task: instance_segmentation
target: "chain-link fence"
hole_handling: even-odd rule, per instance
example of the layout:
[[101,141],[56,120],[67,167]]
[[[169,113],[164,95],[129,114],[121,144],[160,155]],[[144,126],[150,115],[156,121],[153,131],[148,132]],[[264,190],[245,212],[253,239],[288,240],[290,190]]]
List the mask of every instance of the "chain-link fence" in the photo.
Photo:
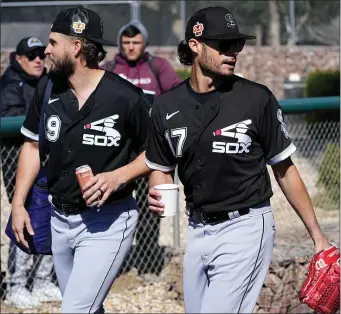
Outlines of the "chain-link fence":
[[[135,194],[142,209],[139,226],[131,253],[126,260],[105,304],[109,312],[183,312],[181,280],[181,259],[186,243],[187,218],[184,213],[184,197],[182,187],[179,202],[180,213],[179,220],[168,218],[160,220],[148,214],[146,200],[148,182],[144,179],[138,181],[138,187]],[[319,222],[331,241],[339,243],[340,174],[340,126],[338,112],[330,113],[286,114],[285,118],[290,136],[299,150],[293,155],[293,160],[299,171],[312,199]],[[277,234],[272,267],[269,274],[271,280],[283,281],[281,290],[270,289],[271,285],[264,285],[257,309],[267,312],[273,307],[272,302],[281,302],[281,312],[291,313],[293,306],[293,299],[297,301],[297,292],[301,285],[305,270],[304,266],[294,266],[298,258],[306,262],[313,251],[313,245],[302,223],[288,203],[274,179],[269,166],[274,192],[272,202],[277,228]],[[13,192],[17,158],[21,143],[19,137],[2,140],[1,153],[2,170],[1,185],[1,200],[2,230],[4,229],[10,209],[10,201]],[[15,259],[9,250],[9,242],[2,231],[1,237],[1,269],[4,276],[1,294],[5,297],[5,286]],[[39,261],[32,259],[26,268],[28,272],[27,278],[32,282],[32,276],[39,268]],[[53,312],[60,311],[60,303],[42,303],[39,308],[48,309]],[[173,244],[178,236],[180,248]],[[289,272],[287,276],[282,277],[285,271]],[[6,308],[10,313],[14,308]],[[298,274],[296,267],[301,267]]]
[[[133,18],[139,18],[149,31],[149,44],[153,46],[164,46],[177,45],[178,41],[184,37],[184,26],[191,15],[198,10],[208,5],[208,1],[196,1],[192,0],[182,1],[156,1],[152,0],[144,1],[81,1],[39,1],[42,5],[32,1],[28,3],[22,1],[3,1],[1,28],[1,48],[13,48],[21,38],[34,35],[39,37],[46,43],[51,24],[57,13],[67,8],[83,5],[99,13],[104,23],[104,38],[115,39],[120,27]],[[209,5],[217,5],[224,6],[230,9],[235,16],[242,31],[251,33],[258,36],[257,41],[251,41],[250,45],[255,44],[267,45],[275,43],[285,44],[316,45],[338,45],[340,36],[339,28],[340,8],[338,1],[326,0],[322,2],[314,0],[290,1],[281,0],[277,1],[242,1],[238,0],[224,1],[210,0]],[[13,4],[13,2],[19,2],[19,5]]]

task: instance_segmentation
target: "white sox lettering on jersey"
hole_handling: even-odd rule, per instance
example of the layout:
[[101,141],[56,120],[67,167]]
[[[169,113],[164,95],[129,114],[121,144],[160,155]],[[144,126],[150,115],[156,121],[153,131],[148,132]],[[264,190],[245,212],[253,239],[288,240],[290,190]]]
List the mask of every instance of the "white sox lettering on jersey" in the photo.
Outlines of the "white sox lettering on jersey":
[[105,135],[87,134],[83,134],[83,139],[82,143],[86,145],[105,146],[111,147],[112,146],[119,146],[119,142],[121,138],[121,134],[117,130],[113,128],[116,122],[115,121],[120,117],[117,114],[86,124],[83,129],[90,130],[94,130],[105,133]]
[[247,127],[253,122],[249,119],[234,124],[221,129],[216,130],[213,134],[215,136],[223,136],[231,138],[237,139],[237,143],[231,142],[213,141],[212,152],[217,153],[237,154],[244,153],[249,153],[249,148],[252,142],[250,137],[245,134],[249,128]]

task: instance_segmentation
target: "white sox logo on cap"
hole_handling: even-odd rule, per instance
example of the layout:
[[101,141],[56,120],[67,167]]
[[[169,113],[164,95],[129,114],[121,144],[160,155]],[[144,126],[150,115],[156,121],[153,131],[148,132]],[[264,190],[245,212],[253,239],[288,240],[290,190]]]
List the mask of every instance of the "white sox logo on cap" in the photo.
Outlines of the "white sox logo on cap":
[[236,22],[234,16],[231,14],[229,13],[225,15],[225,19],[227,22],[227,26],[233,28],[236,26]]
[[198,37],[201,36],[204,29],[204,25],[201,23],[197,22],[193,27],[193,32],[197,38]]

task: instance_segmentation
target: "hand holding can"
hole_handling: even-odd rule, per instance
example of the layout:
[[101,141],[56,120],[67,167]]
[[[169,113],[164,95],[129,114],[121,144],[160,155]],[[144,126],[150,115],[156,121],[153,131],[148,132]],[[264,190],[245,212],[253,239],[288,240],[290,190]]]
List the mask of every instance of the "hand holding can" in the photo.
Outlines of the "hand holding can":
[[[92,177],[93,179],[93,173],[91,167],[88,165],[84,165],[77,168],[76,167],[76,171],[75,171],[78,182],[83,193],[83,191],[85,186]],[[99,198],[96,202],[90,205],[88,205],[89,207],[97,205],[99,203],[100,199]]]

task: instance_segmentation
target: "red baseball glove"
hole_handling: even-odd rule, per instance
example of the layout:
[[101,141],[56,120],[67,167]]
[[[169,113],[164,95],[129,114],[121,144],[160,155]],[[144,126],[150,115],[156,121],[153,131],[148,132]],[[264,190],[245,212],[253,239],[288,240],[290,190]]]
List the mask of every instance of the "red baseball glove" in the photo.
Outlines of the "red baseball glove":
[[310,260],[308,268],[308,274],[299,294],[299,299],[301,302],[306,304],[317,312],[324,314],[335,314],[340,307],[340,252],[336,245],[332,244],[330,248],[321,251],[314,254]]

